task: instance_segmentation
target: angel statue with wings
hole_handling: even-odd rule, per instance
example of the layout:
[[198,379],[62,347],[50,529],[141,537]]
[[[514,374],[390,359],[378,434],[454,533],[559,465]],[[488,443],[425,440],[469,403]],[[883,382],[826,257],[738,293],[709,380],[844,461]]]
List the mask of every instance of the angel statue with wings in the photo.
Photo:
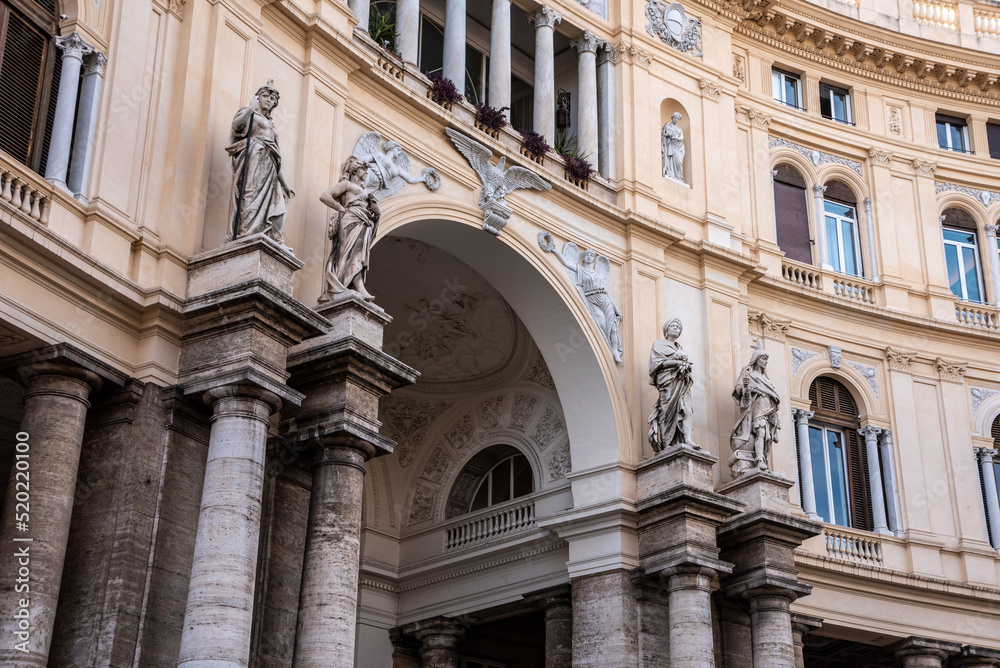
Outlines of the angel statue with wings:
[[505,197],[516,189],[523,188],[533,188],[543,191],[550,189],[551,184],[531,170],[520,166],[515,166],[505,169],[506,156],[501,156],[496,166],[491,161],[493,152],[484,145],[457,131],[446,127],[446,132],[457,149],[469,162],[483,184],[480,194],[478,205],[484,212],[483,230],[499,236],[513,212],[506,205]]
[[559,257],[609,346],[616,362],[622,363],[622,347],[619,335],[619,327],[622,315],[609,294],[610,262],[606,256],[597,254],[591,249],[585,250],[581,256],[578,246],[572,242],[566,242],[561,253],[557,251],[551,233],[541,232],[539,236],[539,244],[542,250],[553,253]]
[[334,210],[329,225],[329,235],[332,245],[326,269],[326,290],[318,301],[322,303],[329,301],[336,295],[353,290],[366,300],[371,301],[375,298],[366,289],[364,283],[369,263],[370,249],[376,234],[377,224],[381,215],[376,196],[366,187],[369,165],[352,155],[346,163],[338,183],[320,196],[321,202]]
[[410,160],[399,142],[393,141],[382,142],[380,151],[381,135],[375,130],[362,135],[358,141],[352,154],[360,161],[368,165],[368,172],[364,186],[380,201],[396,193],[406,184],[424,183],[429,190],[434,191],[440,187],[441,179],[434,167],[424,168],[420,177],[410,175]]

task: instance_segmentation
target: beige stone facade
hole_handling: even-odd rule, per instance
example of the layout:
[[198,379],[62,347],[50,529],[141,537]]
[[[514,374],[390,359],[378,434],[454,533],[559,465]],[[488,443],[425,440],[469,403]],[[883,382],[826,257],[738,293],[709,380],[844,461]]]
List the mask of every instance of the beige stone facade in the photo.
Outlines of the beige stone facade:
[[[551,666],[729,668],[1000,665],[1000,457],[1000,134],[1000,8],[988,0],[720,1],[414,0],[343,0],[0,0],[0,86],[24,113],[0,117],[0,297],[0,664],[15,666],[322,666],[482,668]],[[317,302],[325,290],[331,209],[321,202],[364,134],[399,143],[413,178],[383,199],[366,285],[376,299]],[[291,198],[280,245],[261,238],[233,242],[232,117],[269,78],[281,95],[272,117]],[[647,439],[647,417],[658,396],[647,375],[650,347],[675,315],[684,323],[679,341],[693,364],[693,442],[655,454]],[[734,383],[756,349],[768,352],[767,374],[781,398],[768,472],[731,474]],[[510,125],[492,134],[476,123],[475,101],[507,105],[511,122],[556,140],[575,136],[595,169],[589,181],[574,179],[555,151],[534,160]],[[445,131],[448,127],[550,183],[494,196]],[[423,70],[466,71],[466,101],[438,105]],[[665,178],[661,132],[679,112],[684,150]],[[18,550],[30,544],[30,605],[20,603]],[[386,49],[368,34],[384,11],[397,29]],[[39,85],[28,104],[13,73],[15,58]],[[581,269],[587,249],[597,257],[592,275]]]

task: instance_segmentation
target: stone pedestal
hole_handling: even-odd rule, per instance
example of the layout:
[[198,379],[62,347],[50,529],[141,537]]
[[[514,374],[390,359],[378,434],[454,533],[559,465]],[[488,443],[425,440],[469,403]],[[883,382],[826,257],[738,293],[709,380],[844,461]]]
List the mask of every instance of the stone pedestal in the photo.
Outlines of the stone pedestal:
[[728,518],[740,512],[743,505],[713,491],[712,467],[718,460],[705,451],[686,446],[673,446],[637,467],[638,525],[639,555],[642,568],[647,576],[657,576],[665,583],[668,595],[670,662],[672,668],[714,668],[714,640],[711,616],[711,584],[714,578],[731,571],[732,565],[720,559],[715,537],[717,528]]
[[256,235],[191,258],[180,364],[180,384],[186,394],[200,394],[214,409],[178,666],[242,667],[248,664],[259,536],[265,450],[270,415],[284,405],[297,405],[303,396],[285,385],[287,348],[303,339],[324,332],[329,323],[291,297],[292,274],[303,264],[268,238]]
[[466,627],[459,621],[444,617],[437,617],[407,625],[402,629],[405,633],[418,639],[421,643],[422,668],[458,668],[458,645],[466,632]]
[[352,293],[346,293],[318,310],[330,321],[330,332],[293,347],[288,358],[291,385],[304,394],[303,403],[282,413],[283,436],[297,450],[301,445],[313,455],[310,510],[300,592],[293,665],[297,668],[349,668],[355,664],[354,654],[357,602],[364,465],[371,457],[391,452],[393,443],[378,433],[378,401],[396,387],[414,382],[418,373],[382,352],[382,330],[391,318],[382,310]]
[[[65,559],[85,425],[91,393],[100,389],[104,380],[95,370],[103,366],[80,353],[72,355],[68,346],[53,346],[5,362],[15,367],[26,387],[23,418],[14,448],[14,466],[11,473],[0,520],[0,542],[4,547],[4,558],[0,565],[6,591],[0,599],[0,665],[44,668],[48,662]],[[120,384],[125,379],[113,378]]]
[[962,648],[961,644],[919,637],[912,636],[891,646],[886,649],[887,654],[894,657],[902,663],[903,668],[941,668],[949,657],[960,652]]
[[765,470],[744,474],[718,491],[744,504],[744,512],[726,521],[720,528],[718,534],[721,556],[735,564],[732,574],[721,581],[726,596],[743,598],[749,601],[753,643],[753,665],[774,668],[795,668],[796,663],[790,604],[798,597],[808,595],[812,588],[798,581],[793,552],[806,538],[820,534],[821,524],[792,516],[787,493],[793,482]]
[[986,648],[973,646],[964,646],[961,650],[959,654],[952,656],[949,662],[949,667],[960,668],[993,668],[1000,665],[1000,650]]
[[563,585],[525,596],[525,599],[545,611],[545,668],[570,668],[572,664],[572,640],[573,622],[571,589],[570,585]]
[[804,636],[813,631],[822,627],[822,619],[797,613],[791,615],[793,641],[795,653],[795,662],[796,668],[805,668],[804,659]]

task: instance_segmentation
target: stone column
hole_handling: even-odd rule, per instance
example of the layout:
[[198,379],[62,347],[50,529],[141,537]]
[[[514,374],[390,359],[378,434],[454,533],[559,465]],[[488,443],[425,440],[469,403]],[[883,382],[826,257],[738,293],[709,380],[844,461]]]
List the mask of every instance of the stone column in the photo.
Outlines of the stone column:
[[872,506],[874,530],[880,533],[888,533],[886,514],[886,507],[882,483],[882,476],[878,450],[878,439],[882,429],[869,425],[857,431],[865,440],[866,451],[869,473],[869,483]]
[[998,451],[990,448],[976,448],[975,450],[981,469],[987,504],[986,513],[992,539],[992,546],[996,549],[1000,549],[1000,500],[998,500],[998,491],[995,470],[993,463]]
[[812,189],[814,194],[814,210],[817,244],[819,247],[819,252],[820,266],[824,269],[832,269],[829,259],[829,252],[826,235],[824,196],[826,186],[819,184],[814,184]]
[[801,480],[803,503],[803,510],[811,520],[822,520],[817,511],[809,429],[809,420],[814,416],[814,412],[803,409],[792,408],[797,432],[801,474]]
[[177,666],[200,666],[209,661],[215,666],[243,667],[248,664],[260,526],[261,493],[263,489],[265,450],[270,415],[281,407],[278,395],[251,385],[237,384],[210,389],[204,397],[213,407],[212,424],[181,644]]
[[863,203],[865,214],[869,263],[869,278],[873,281],[879,281],[878,264],[878,259],[876,247],[875,234],[873,219],[872,203],[871,198],[866,197]]
[[396,46],[402,59],[406,62],[416,65],[419,58],[420,1],[421,0],[397,0],[396,11],[397,28],[396,33]]
[[579,148],[588,161],[594,164],[599,164],[598,125],[598,109],[596,55],[597,48],[604,42],[586,30],[571,43],[578,53],[577,143]]
[[812,631],[822,627],[822,619],[797,613],[793,613],[791,617],[792,625],[793,641],[795,652],[795,664],[796,668],[805,668],[804,657],[804,644],[803,637]]
[[760,587],[749,591],[747,597],[750,603],[750,613],[753,636],[753,665],[771,668],[796,668],[795,648],[791,624],[790,604],[796,596],[782,587]]
[[946,659],[950,656],[959,652],[962,648],[961,644],[918,637],[910,637],[887,648],[887,653],[899,660],[904,668],[942,668]]
[[997,238],[998,225],[994,224],[985,226],[986,238],[986,254],[988,258],[992,296],[994,304],[1000,305],[1000,253],[998,253]]
[[885,466],[883,472],[885,489],[889,497],[886,501],[888,527],[891,532],[902,532],[902,520],[898,488],[893,451],[892,433],[890,429],[884,428],[879,441],[879,448],[881,455],[881,460]]
[[442,75],[453,82],[461,93],[465,93],[466,49],[466,0],[446,0],[445,24],[444,29],[443,62]]
[[419,651],[421,646],[421,642],[415,638],[404,633],[401,627],[396,627],[389,630],[390,640],[393,646],[392,659],[393,659],[392,668],[421,668],[422,663]]
[[396,387],[414,382],[417,373],[381,351],[384,326],[392,319],[381,309],[352,293],[348,294],[317,309],[330,322],[330,332],[292,347],[288,354],[289,384],[304,395],[302,405],[283,412],[282,423],[285,440],[297,448],[302,444],[313,452],[311,499],[300,591],[293,668],[350,668],[355,665],[355,643],[359,576],[362,500],[366,460],[392,451],[393,442],[379,434],[378,401]]
[[566,584],[530,594],[523,598],[545,611],[545,668],[572,668],[572,641],[573,621],[571,587]]
[[635,588],[638,623],[638,668],[660,668],[670,665],[670,634],[663,631],[670,628],[668,600],[663,582],[658,578],[648,578],[640,567],[632,571],[631,578]]
[[714,639],[712,627],[711,583],[717,575],[715,569],[688,563],[666,569],[661,574],[661,578],[665,579],[668,593],[668,604],[670,663],[671,668],[714,668]]
[[369,28],[370,8],[370,0],[348,0],[348,4],[353,14],[359,23],[357,27],[367,32]]
[[78,114],[68,181],[68,187],[77,199],[86,199],[86,189],[92,162],[97,118],[100,105],[100,97],[107,58],[105,54],[95,51],[87,57],[81,87]]
[[[97,374],[74,365],[52,362],[42,362],[19,367],[18,371],[27,388],[20,431],[16,437],[15,463],[6,492],[0,529],[0,542],[5,553],[0,568],[6,590],[0,601],[0,664],[26,668],[47,666],[68,540],[89,396],[101,388],[102,382]],[[27,501],[23,495],[27,489],[15,486],[15,473],[24,470],[30,475]],[[16,595],[15,585],[30,586],[30,594]],[[26,608],[19,607],[22,598],[31,601]],[[27,469],[18,468],[17,463],[27,463]]]
[[554,26],[562,20],[562,16],[544,4],[528,17],[535,28],[535,53],[533,127],[535,132],[544,136],[550,145],[555,142],[555,86],[554,63]]
[[962,648],[960,653],[950,659],[949,664],[950,668],[992,668],[1000,666],[1000,651],[993,649],[966,645]]
[[95,47],[86,43],[76,31],[67,36],[55,38],[56,46],[63,51],[60,80],[47,161],[45,168],[45,179],[54,185],[65,188],[68,171],[79,83],[83,56],[92,53]]
[[611,180],[616,178],[615,168],[616,154],[615,142],[616,136],[615,108],[616,98],[615,75],[613,49],[610,43],[604,42],[598,50],[597,55],[597,80],[599,135],[598,144],[598,171],[605,178]]
[[637,613],[634,588],[628,570],[616,569],[577,577],[572,579],[573,617],[572,668],[635,668],[638,662]]
[[493,0],[492,7],[492,20],[490,38],[489,105],[497,109],[511,106],[511,6],[510,0]]
[[458,645],[466,632],[466,627],[457,620],[444,617],[436,617],[408,625],[403,629],[409,634],[421,641],[422,668],[458,668]]

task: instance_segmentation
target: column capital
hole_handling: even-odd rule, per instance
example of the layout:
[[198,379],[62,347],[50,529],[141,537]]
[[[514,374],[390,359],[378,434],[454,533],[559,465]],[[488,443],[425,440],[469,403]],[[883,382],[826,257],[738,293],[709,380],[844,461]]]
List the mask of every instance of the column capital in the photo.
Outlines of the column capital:
[[887,652],[899,660],[903,660],[906,666],[905,659],[911,657],[925,657],[937,659],[942,661],[961,650],[962,646],[958,643],[943,641],[920,637],[912,636],[887,647]]
[[871,216],[872,210],[872,201],[870,197],[866,197],[863,202],[864,209],[867,215]]
[[615,51],[611,43],[605,41],[597,48],[597,62],[598,66],[606,64],[614,64],[615,60]]
[[792,408],[793,417],[797,425],[799,424],[806,423],[814,417],[815,413],[816,412],[800,408]]
[[815,196],[821,196],[827,190],[827,186],[818,183],[811,186]]
[[86,59],[84,66],[83,76],[94,75],[101,77],[105,76],[105,68],[108,61],[107,57],[103,52],[93,51]]
[[203,396],[204,403],[209,406],[213,406],[221,400],[230,399],[259,401],[266,405],[270,412],[262,418],[266,420],[270,414],[279,411],[282,405],[281,397],[274,393],[252,384],[236,383],[208,389]]
[[94,52],[94,47],[83,40],[79,34],[75,31],[69,35],[55,38],[56,46],[63,51],[63,58],[74,58],[81,61],[83,56]]
[[962,648],[960,654],[951,658],[949,665],[956,668],[983,668],[1000,666],[1000,650],[967,645]]
[[571,46],[577,50],[581,54],[588,52],[596,53],[598,47],[605,42],[593,34],[589,30],[585,30],[582,34],[572,41]]
[[792,630],[796,632],[804,635],[809,633],[822,627],[823,623],[823,619],[798,613],[791,613]]
[[572,605],[572,588],[570,584],[566,584],[553,587],[543,590],[523,595],[524,600],[528,603],[536,605],[539,608],[548,611],[549,609]]
[[544,4],[527,18],[532,23],[536,30],[542,27],[554,28],[554,26],[562,20],[563,16],[548,6]]
[[987,236],[990,237],[997,237],[998,228],[1000,228],[1000,225],[994,224],[992,225],[986,225],[984,229]]
[[882,433],[883,429],[872,425],[868,425],[856,431],[866,439],[866,443],[875,442],[878,436]]
[[993,460],[998,454],[998,450],[990,448],[982,447],[974,448],[980,462],[989,462]]
[[66,388],[60,389],[54,386],[59,380],[68,378],[81,382],[89,387],[79,396],[73,396],[85,402],[89,394],[100,390],[103,383],[101,378],[94,372],[74,365],[63,363],[46,361],[18,367],[18,374],[28,388],[28,394],[43,394],[50,391],[56,393],[67,394]]

